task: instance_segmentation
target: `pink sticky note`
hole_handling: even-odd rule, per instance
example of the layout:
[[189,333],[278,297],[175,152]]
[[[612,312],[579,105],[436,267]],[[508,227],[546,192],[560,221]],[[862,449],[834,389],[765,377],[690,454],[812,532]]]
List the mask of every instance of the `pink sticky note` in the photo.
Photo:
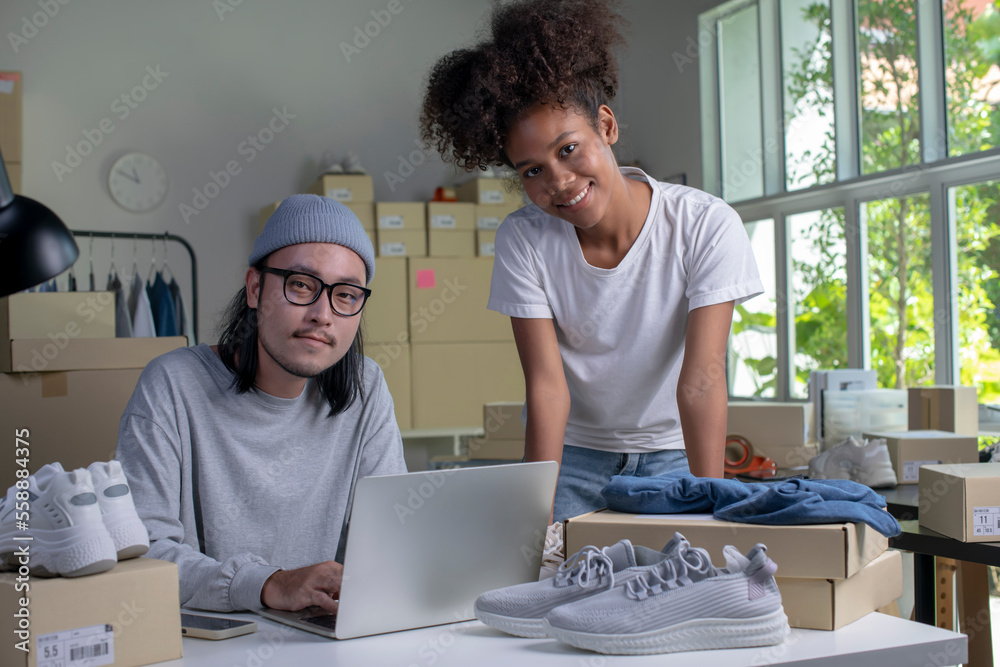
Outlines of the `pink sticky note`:
[[436,277],[434,269],[425,269],[416,271],[417,289],[427,289],[436,287]]

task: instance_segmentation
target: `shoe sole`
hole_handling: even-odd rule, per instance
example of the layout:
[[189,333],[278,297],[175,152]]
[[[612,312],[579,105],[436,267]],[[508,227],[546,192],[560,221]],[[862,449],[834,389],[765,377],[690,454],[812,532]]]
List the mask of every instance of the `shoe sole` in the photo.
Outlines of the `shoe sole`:
[[[117,562],[116,546],[102,523],[99,531],[92,525],[75,526],[56,530],[9,531],[0,535],[0,557],[8,568],[16,569],[21,566],[16,550],[28,545],[28,566],[32,574],[47,576],[77,577],[111,570]],[[16,542],[13,537],[30,536],[34,539]]]
[[474,614],[478,620],[489,627],[514,636],[525,638],[549,638],[543,619],[535,619],[511,617],[495,614],[476,609]]
[[544,624],[549,636],[576,647],[604,654],[621,655],[641,655],[713,649],[739,648],[774,645],[782,642],[790,631],[787,618],[781,608],[768,615],[747,619],[727,619],[719,618],[691,620],[662,629],[632,634],[598,634],[569,630],[553,626],[545,619]]
[[133,511],[108,513],[102,515],[103,522],[114,543],[119,561],[144,555],[149,549],[148,531],[133,509]]

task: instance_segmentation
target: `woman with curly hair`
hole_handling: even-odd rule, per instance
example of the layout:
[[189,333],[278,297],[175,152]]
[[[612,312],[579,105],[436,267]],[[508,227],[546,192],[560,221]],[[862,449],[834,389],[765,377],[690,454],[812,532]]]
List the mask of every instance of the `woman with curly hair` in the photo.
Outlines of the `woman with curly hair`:
[[763,292],[750,244],[738,215],[722,200],[692,188],[658,182],[636,168],[619,167],[611,148],[620,136],[617,118],[609,106],[618,88],[615,49],[623,44],[624,21],[612,0],[523,0],[494,7],[488,40],[444,56],[431,71],[421,117],[422,135],[446,157],[465,169],[505,165],[515,170],[532,204],[509,216],[498,230],[489,308],[510,316],[526,384],[526,461],[561,461],[553,514],[556,521],[605,506],[600,493],[613,474],[647,476],[687,470],[700,477],[722,477],[727,414],[726,352],[734,305]]

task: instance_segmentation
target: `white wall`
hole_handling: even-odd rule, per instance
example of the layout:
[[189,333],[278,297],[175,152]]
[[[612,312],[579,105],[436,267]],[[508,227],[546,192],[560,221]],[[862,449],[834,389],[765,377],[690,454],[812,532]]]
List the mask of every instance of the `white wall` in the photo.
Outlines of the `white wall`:
[[622,158],[635,157],[653,177],[664,178],[679,173],[686,174],[688,186],[701,187],[702,179],[699,85],[699,54],[703,48],[714,49],[715,45],[698,32],[698,15],[720,4],[722,0],[687,0],[683,1],[629,0],[628,15],[632,23],[630,47],[622,60],[619,115],[628,126],[620,153]]
[[[453,182],[453,169],[431,155],[393,190],[387,180],[417,148],[419,107],[425,75],[438,56],[471,42],[488,6],[487,0],[399,0],[400,13],[388,14],[389,0],[264,2],[260,0],[92,0],[6,0],[0,4],[0,69],[24,72],[24,193],[47,204],[74,229],[175,233],[190,240],[199,258],[200,339],[213,341],[216,316],[241,283],[261,206],[303,189],[316,179],[323,152],[357,150],[374,179],[376,200],[425,200],[437,185]],[[696,62],[677,71],[670,53],[685,49],[687,37],[697,38],[696,14],[716,2],[632,0],[625,8],[633,25],[631,46],[622,63],[622,94],[617,108],[626,126],[622,154],[640,159],[658,177],[684,170],[691,184],[701,182]],[[167,201],[151,213],[131,214],[118,207],[108,195],[107,172],[114,160],[130,150],[146,151],[164,163],[171,181]],[[242,170],[203,211],[186,222],[180,211],[232,159]],[[275,108],[295,116],[252,161],[238,147],[269,124]],[[373,21],[372,10],[392,19],[349,62],[340,46]],[[52,163],[67,163],[67,147],[86,140],[85,131],[102,140],[71,172],[57,175]],[[119,98],[144,82],[152,87],[126,118]],[[132,242],[117,242],[116,264],[131,265]],[[183,252],[170,249],[170,265],[182,279],[186,270]],[[97,243],[97,273],[106,271],[108,249]],[[149,270],[149,244],[140,244],[140,270]],[[147,74],[147,66],[167,73],[158,84]],[[85,271],[89,252],[84,243],[77,271]],[[105,117],[115,126],[107,135],[96,129]],[[45,17],[40,2],[59,12]],[[25,28],[32,20],[42,28]]]

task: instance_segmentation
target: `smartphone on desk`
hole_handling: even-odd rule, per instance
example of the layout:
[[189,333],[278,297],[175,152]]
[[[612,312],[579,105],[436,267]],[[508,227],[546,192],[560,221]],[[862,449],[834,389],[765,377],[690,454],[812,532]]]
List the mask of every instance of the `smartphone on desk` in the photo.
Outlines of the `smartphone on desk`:
[[257,628],[256,622],[231,618],[181,613],[182,636],[193,637],[215,640],[220,640],[255,632]]

